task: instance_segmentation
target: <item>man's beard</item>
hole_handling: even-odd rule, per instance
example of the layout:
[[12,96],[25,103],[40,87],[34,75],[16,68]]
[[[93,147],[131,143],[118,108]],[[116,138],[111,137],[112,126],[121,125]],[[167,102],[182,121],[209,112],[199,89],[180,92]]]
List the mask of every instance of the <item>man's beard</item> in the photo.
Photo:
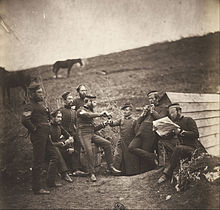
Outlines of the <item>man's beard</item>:
[[90,105],[88,105],[89,110],[93,112],[94,111],[94,107],[91,103]]
[[61,121],[55,121],[54,119],[53,124],[58,125],[62,124],[61,123]]
[[74,105],[72,101],[68,103],[67,102],[66,106],[71,107]]
[[32,97],[34,101],[39,102],[43,101],[44,99],[41,97],[36,96],[38,95],[33,95]]
[[79,95],[81,99],[85,99],[86,94],[79,94]]

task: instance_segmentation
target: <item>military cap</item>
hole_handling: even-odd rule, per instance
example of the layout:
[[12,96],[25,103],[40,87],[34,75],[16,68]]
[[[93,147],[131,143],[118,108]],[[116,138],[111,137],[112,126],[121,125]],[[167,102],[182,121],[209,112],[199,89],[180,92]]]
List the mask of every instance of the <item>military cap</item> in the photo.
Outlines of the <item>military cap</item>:
[[66,91],[68,92],[64,92],[62,95],[62,97],[65,101],[67,98],[67,96],[72,92]]
[[35,91],[41,88],[40,84],[36,83],[33,83],[27,88],[31,91]]
[[96,99],[96,96],[92,95],[86,95],[85,98],[90,99]]
[[129,102],[125,103],[121,108],[121,110],[122,110],[128,107],[133,108],[132,104]]
[[147,95],[148,96],[153,93],[156,94],[158,94],[158,91],[156,90],[152,90],[148,92]]
[[168,104],[168,108],[181,108],[179,103],[173,103],[169,105]]
[[56,117],[58,113],[61,113],[60,109],[57,109],[53,111],[49,114],[53,117]]

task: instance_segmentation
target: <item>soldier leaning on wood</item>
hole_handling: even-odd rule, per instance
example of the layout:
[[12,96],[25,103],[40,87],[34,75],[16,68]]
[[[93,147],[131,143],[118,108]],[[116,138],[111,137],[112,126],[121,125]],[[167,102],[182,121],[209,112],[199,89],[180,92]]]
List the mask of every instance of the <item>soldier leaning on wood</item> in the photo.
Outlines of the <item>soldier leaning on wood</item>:
[[41,181],[42,170],[45,159],[45,154],[49,154],[50,158],[49,165],[47,173],[47,183],[51,186],[55,186],[55,181],[58,159],[54,147],[51,142],[49,137],[50,127],[50,115],[49,110],[44,104],[44,98],[42,88],[36,84],[29,87],[31,98],[30,103],[25,105],[24,110],[22,116],[22,123],[28,130],[30,134],[30,138],[33,148],[33,158],[32,181],[32,189],[35,194],[49,194],[50,192],[44,189],[43,189]]

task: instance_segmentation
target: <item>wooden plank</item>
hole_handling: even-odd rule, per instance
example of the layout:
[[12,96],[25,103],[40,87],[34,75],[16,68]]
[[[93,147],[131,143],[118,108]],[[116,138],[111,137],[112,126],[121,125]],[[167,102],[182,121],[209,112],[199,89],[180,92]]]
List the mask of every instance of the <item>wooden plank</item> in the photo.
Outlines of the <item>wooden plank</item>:
[[182,93],[170,92],[166,92],[167,96],[168,96],[172,103],[177,102],[219,102],[220,100],[220,95],[218,94],[205,94],[189,93]]
[[215,135],[206,136],[202,137],[200,137],[200,141],[205,148],[210,148],[208,147],[214,146],[219,144],[219,134],[215,134]]
[[216,146],[208,148],[209,149],[206,149],[209,154],[216,156],[220,156],[220,148],[219,150],[220,145],[216,145]]
[[209,110],[210,111],[220,110],[220,106],[218,102],[204,103],[195,102],[191,102],[183,103],[181,102],[179,103],[182,108],[182,112],[190,112],[205,111]]
[[220,120],[220,117],[216,117],[214,118],[209,118],[199,119],[195,120],[198,127],[198,128],[206,126],[214,125],[219,124]]
[[219,117],[220,115],[220,111],[204,111],[202,112],[182,112],[185,117],[190,117],[194,119],[195,120],[199,119],[208,118]]
[[202,127],[198,128],[199,132],[199,134],[200,138],[204,136],[210,135],[213,134],[219,134],[219,125],[211,125],[213,126]]

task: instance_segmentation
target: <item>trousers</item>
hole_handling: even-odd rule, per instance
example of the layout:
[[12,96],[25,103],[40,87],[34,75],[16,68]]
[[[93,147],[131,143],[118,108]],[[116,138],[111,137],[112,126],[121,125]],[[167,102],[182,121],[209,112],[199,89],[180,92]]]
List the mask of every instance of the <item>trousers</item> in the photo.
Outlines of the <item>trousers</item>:
[[37,130],[33,133],[31,133],[30,138],[33,148],[33,154],[32,185],[32,189],[33,191],[37,191],[41,189],[42,187],[42,171],[45,160],[46,154],[48,155],[49,160],[49,164],[47,172],[47,183],[53,184],[55,181],[55,179],[57,172],[58,159],[56,153],[55,148],[50,141],[49,136],[49,126],[45,125],[41,125],[43,126],[37,128]]
[[105,153],[105,158],[108,165],[112,164],[113,163],[113,159],[111,151],[111,142],[107,140],[102,137],[97,135],[93,132],[83,132],[83,130],[79,129],[78,134],[79,134],[79,138],[82,146],[85,151],[87,160],[87,164],[88,171],[90,174],[95,173],[95,165],[93,153],[92,148],[92,143],[94,143],[98,146],[102,147]]
[[191,158],[192,153],[194,152],[195,148],[191,146],[181,145],[175,147],[169,163],[167,167],[165,168],[163,172],[168,176],[172,176],[173,172],[173,171],[177,166],[177,165],[181,159],[190,158]]

